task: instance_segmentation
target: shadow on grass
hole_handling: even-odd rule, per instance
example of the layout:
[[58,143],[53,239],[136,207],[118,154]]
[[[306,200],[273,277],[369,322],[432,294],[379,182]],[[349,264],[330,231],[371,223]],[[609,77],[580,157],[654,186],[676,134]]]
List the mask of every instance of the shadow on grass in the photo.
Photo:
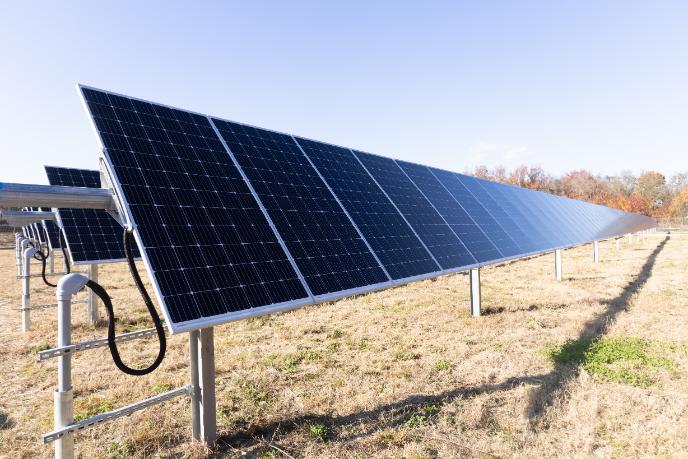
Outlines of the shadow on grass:
[[657,258],[669,239],[668,235],[656,247],[645,262],[637,276],[626,285],[621,294],[614,298],[602,302],[607,305],[607,310],[585,323],[582,331],[577,339],[570,341],[563,346],[555,359],[555,367],[553,371],[544,377],[543,383],[536,389],[531,392],[528,408],[528,415],[532,424],[537,424],[547,407],[551,406],[561,391],[570,380],[577,375],[581,359],[595,342],[606,333],[618,314],[628,309],[632,298],[646,283],[650,277]]
[[248,458],[261,457],[262,451],[261,446],[273,439],[278,442],[280,436],[302,430],[306,436],[310,425],[319,424],[326,426],[330,437],[338,441],[348,441],[367,436],[379,431],[401,425],[408,421],[410,417],[422,411],[425,407],[433,405],[440,406],[450,403],[454,400],[489,393],[509,390],[522,385],[540,385],[546,375],[536,375],[534,376],[514,377],[500,383],[484,384],[478,386],[457,388],[434,395],[413,395],[399,401],[379,406],[373,409],[340,416],[305,414],[301,416],[278,420],[263,424],[235,426],[232,432],[219,436],[217,446],[212,457],[224,457],[223,454],[236,449],[258,449],[254,451],[247,451],[241,456]]
[[[414,395],[399,401],[379,406],[373,409],[340,416],[306,414],[259,424],[234,426],[231,432],[219,435],[217,446],[210,457],[222,457],[229,452],[243,449],[242,456],[248,458],[261,457],[265,445],[273,441],[278,444],[280,436],[300,431],[307,436],[309,425],[320,424],[326,426],[329,437],[337,441],[349,441],[370,435],[382,430],[402,425],[412,416],[430,405],[443,405],[458,399],[484,394],[509,390],[522,385],[536,385],[530,396],[529,415],[532,423],[536,421],[547,406],[551,405],[560,390],[576,373],[575,359],[568,359],[568,363],[557,364],[552,372],[541,375],[514,377],[500,383],[484,384],[478,386],[457,388],[434,395]],[[587,322],[578,339],[566,345],[561,352],[580,354],[596,339],[605,334],[611,323],[620,312],[627,309],[632,296],[642,288],[650,277],[657,257],[667,242],[668,236],[653,251],[633,281],[629,282],[620,295],[604,302],[608,306],[605,312]],[[495,310],[496,315],[503,311]]]

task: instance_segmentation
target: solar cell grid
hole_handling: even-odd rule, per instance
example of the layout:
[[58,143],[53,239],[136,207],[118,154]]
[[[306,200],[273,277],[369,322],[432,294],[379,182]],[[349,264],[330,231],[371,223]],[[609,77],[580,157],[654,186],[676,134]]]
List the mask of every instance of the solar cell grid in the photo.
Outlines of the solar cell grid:
[[505,257],[511,257],[523,252],[497,221],[484,206],[463,184],[455,173],[434,168],[430,168],[431,172],[452,196],[460,203],[462,207],[480,227],[493,244],[500,252]]
[[350,220],[317,172],[291,136],[217,119],[212,119],[227,146],[248,178],[284,241],[314,295],[319,296],[385,282],[389,279]]
[[502,258],[504,257],[460,204],[442,185],[432,173],[428,167],[398,160],[397,163],[439,213],[477,261],[481,263]]
[[475,177],[468,176],[460,174],[454,174],[458,179],[483,206],[498,223],[514,242],[519,249],[520,254],[536,252],[539,246],[531,235],[527,235],[519,226],[511,215],[504,209],[503,205],[488,192]]
[[419,276],[437,271],[438,267],[429,253],[387,197],[358,161],[350,150],[336,146],[297,137],[296,141],[310,159],[349,214],[393,280],[397,280]]
[[477,262],[447,224],[398,165],[392,159],[366,153],[353,151],[365,168],[392,201],[439,264],[442,269],[450,269],[472,265]]
[[[63,228],[66,242],[74,264],[84,264],[123,261],[125,257],[122,240],[123,229],[116,220],[104,210],[88,209],[70,209],[60,208],[58,212],[59,221]],[[100,188],[100,171],[46,166],[45,167],[50,185],[96,188]],[[134,256],[139,257],[138,249],[134,247]]]
[[217,316],[227,316],[247,309],[269,307],[274,309],[309,301],[307,292],[259,206],[215,132],[208,118],[184,111],[84,88],[83,93],[106,151],[105,155],[126,199],[131,218],[136,225],[136,234],[146,253],[145,260],[169,314],[168,325],[177,331],[184,322],[204,323],[204,319],[217,320]]
[[560,234],[550,233],[544,230],[544,224],[541,217],[544,210],[535,202],[522,203],[518,201],[512,188],[507,185],[480,179],[475,179],[492,198],[497,202],[507,215],[511,217],[514,223],[519,229],[529,240],[533,251],[538,251],[543,250],[548,247],[556,247],[559,241]]

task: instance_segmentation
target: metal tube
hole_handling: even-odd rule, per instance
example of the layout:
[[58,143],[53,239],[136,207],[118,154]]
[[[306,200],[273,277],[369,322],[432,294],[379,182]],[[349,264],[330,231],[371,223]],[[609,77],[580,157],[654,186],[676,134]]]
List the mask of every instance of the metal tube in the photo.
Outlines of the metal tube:
[[193,440],[201,440],[201,405],[199,375],[199,371],[198,358],[199,360],[198,346],[200,338],[200,334],[198,330],[189,331],[189,354],[190,362],[189,366],[191,390],[191,407],[192,429],[192,436]]
[[42,185],[7,183],[0,182],[0,207],[25,207],[66,208],[81,208],[115,210],[115,205],[111,190],[99,188],[88,188]]
[[561,249],[557,249],[556,251],[555,249],[555,276],[556,280],[560,281],[563,279],[562,270],[562,256]]
[[215,374],[214,355],[214,329],[211,327],[199,330],[199,360],[198,367],[200,391],[201,398],[200,409],[201,413],[200,418],[200,432],[201,440],[209,447],[214,446],[217,437],[216,420]]
[[30,277],[31,259],[38,250],[32,247],[24,248],[23,255],[23,274],[24,278],[22,280],[22,332],[29,332],[31,327],[30,306]]
[[[71,345],[71,299],[89,280],[81,274],[70,274],[60,279],[56,292],[58,320],[57,344],[59,348]],[[71,354],[67,353],[58,357],[58,386],[54,396],[54,425],[56,430],[69,426],[73,423],[73,396],[71,366]],[[69,433],[55,441],[55,459],[74,459],[74,441],[73,434]]]
[[473,317],[479,317],[481,314],[481,298],[480,275],[480,268],[470,269],[470,293],[471,309],[471,313]]
[[[96,324],[99,318],[99,307],[98,298],[91,289],[88,289],[87,306],[87,313],[88,319],[91,324]],[[90,280],[93,280],[94,282],[98,282],[98,264],[89,264],[87,270],[87,274]]]
[[23,236],[16,232],[15,237],[15,251],[17,267],[17,276],[21,276],[23,271],[22,268],[22,256],[21,241],[24,239]]
[[598,242],[597,240],[593,242],[593,259],[594,263],[599,263],[599,240]]
[[49,274],[54,274],[54,253],[55,252],[51,251],[48,258],[49,266]]

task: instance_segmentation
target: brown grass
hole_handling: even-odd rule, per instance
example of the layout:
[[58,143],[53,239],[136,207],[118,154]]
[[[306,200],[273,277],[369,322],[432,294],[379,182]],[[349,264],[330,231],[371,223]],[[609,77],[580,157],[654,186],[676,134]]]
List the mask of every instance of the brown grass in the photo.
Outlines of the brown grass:
[[[616,251],[612,242],[601,243],[602,263],[593,265],[590,245],[564,252],[565,281],[553,281],[553,255],[483,269],[484,316],[475,320],[468,315],[468,276],[456,275],[300,310],[225,325],[216,328],[217,391],[220,444],[212,453],[190,442],[189,403],[182,398],[75,435],[80,457],[278,457],[590,457],[688,456],[688,354],[675,352],[675,371],[657,373],[650,388],[599,382],[574,364],[552,364],[543,351],[566,342],[603,336],[628,336],[668,343],[688,343],[688,298],[687,275],[688,239],[675,237],[662,246],[659,234]],[[55,362],[37,363],[34,354],[37,347],[55,344],[56,310],[33,312],[33,331],[20,333],[20,284],[15,276],[14,251],[0,250],[0,354],[4,384],[0,397],[0,457],[52,457],[52,447],[41,445],[40,436],[52,428],[52,392],[56,384]],[[83,353],[74,358],[75,412],[85,416],[105,407],[118,407],[167,389],[188,383],[187,335],[170,337],[168,356],[159,370],[149,376],[134,379],[115,370],[106,348]],[[101,266],[100,279],[113,297],[121,322],[118,329],[150,327],[125,265]],[[154,339],[121,345],[125,362],[142,364],[151,361],[157,348]],[[74,306],[74,342],[105,336],[104,323],[95,329],[86,323],[84,305]],[[54,291],[34,281],[33,302],[53,302]]]

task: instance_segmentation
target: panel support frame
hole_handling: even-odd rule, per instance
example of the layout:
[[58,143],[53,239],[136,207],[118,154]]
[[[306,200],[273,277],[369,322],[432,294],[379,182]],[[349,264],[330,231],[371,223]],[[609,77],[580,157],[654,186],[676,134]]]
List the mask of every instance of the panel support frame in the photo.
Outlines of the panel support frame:
[[556,249],[554,253],[555,255],[555,279],[558,281],[562,281],[563,277],[562,266],[562,253],[561,249]]
[[481,295],[480,272],[480,268],[474,268],[469,271],[470,283],[470,305],[471,313],[472,317],[481,317]]

